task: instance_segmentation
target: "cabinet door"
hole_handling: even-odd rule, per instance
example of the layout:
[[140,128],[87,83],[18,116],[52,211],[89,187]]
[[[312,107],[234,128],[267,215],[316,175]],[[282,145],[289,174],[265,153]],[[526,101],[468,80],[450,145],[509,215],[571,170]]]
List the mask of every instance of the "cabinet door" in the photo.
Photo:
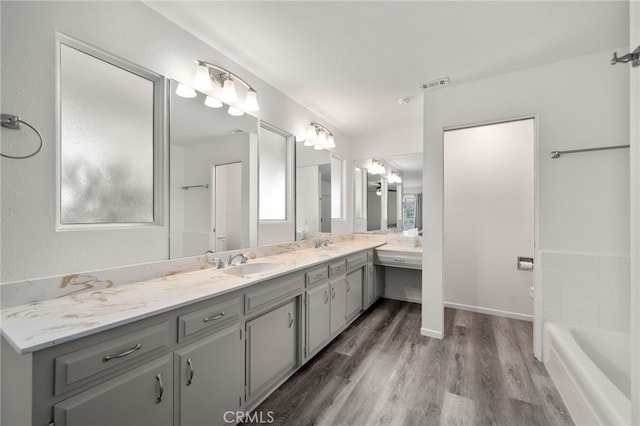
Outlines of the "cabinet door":
[[54,406],[54,417],[56,426],[114,426],[165,425],[169,426],[173,424],[173,375],[172,354],[167,355],[144,365],[59,403]]
[[240,387],[242,371],[240,330],[237,323],[210,336],[204,338],[176,352],[176,367],[178,371],[179,408],[179,426],[224,425],[224,413],[228,411],[237,412],[240,407]]
[[345,325],[346,321],[346,278],[343,277],[330,283],[331,291],[331,334],[334,334]]
[[372,263],[368,263],[366,267],[366,276],[365,280],[366,286],[365,296],[364,297],[366,302],[364,306],[369,307],[377,298],[375,291],[374,276],[374,266]]
[[347,275],[346,300],[346,312],[347,320],[351,319],[355,315],[362,310],[363,302],[363,281],[364,275],[363,273],[364,267],[362,267],[353,271]]
[[296,368],[297,364],[298,307],[296,298],[290,302],[278,308],[272,310],[252,320],[247,323],[247,373],[246,377],[247,393],[247,398],[251,399],[259,394],[279,379]]
[[328,283],[314,288],[308,291],[307,296],[307,354],[311,354],[319,347],[329,339],[330,335],[330,287]]

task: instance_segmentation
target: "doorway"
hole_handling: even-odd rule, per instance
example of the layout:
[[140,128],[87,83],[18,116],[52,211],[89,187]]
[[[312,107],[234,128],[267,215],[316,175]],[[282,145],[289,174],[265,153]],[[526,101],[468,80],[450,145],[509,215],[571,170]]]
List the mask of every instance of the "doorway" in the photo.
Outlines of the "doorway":
[[[445,130],[444,135],[444,297],[446,306],[483,313],[533,321],[533,302],[532,298],[533,276],[535,205],[534,185],[535,119],[528,118]],[[518,261],[519,257],[531,259],[531,263]]]
[[211,198],[212,202],[211,210],[212,214],[212,229],[210,245],[214,252],[226,251],[241,248],[242,226],[241,218],[242,200],[242,162],[231,163],[215,165],[212,169],[212,187],[214,191]]

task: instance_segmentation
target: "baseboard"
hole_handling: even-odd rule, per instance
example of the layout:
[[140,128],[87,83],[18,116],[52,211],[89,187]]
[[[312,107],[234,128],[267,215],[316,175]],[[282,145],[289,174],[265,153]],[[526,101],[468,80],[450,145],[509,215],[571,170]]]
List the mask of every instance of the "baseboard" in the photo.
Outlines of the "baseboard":
[[533,322],[533,315],[522,314],[513,312],[480,307],[462,304],[448,302],[444,302],[444,306],[446,307],[469,311],[479,313],[510,318],[515,319],[528,321]]
[[423,327],[422,329],[421,327],[421,335],[435,338],[440,339],[444,338],[443,337],[443,332],[429,329]]
[[382,297],[388,299],[389,299],[408,302],[421,304],[422,303],[422,299],[418,297],[389,295],[385,293]]

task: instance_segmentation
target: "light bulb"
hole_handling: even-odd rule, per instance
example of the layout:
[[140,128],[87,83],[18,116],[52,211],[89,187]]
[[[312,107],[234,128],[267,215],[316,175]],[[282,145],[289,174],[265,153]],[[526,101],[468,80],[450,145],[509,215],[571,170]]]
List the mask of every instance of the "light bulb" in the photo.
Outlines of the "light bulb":
[[245,98],[244,109],[248,112],[254,112],[259,110],[259,106],[257,100],[257,94],[254,89],[249,89],[247,93]]
[[176,94],[181,97],[186,98],[193,98],[197,96],[196,91],[192,88],[184,84],[180,83],[179,83],[176,89]]
[[205,65],[199,64],[196,69],[195,78],[194,76],[193,84],[194,88],[200,91],[209,91],[213,90],[213,85],[209,73],[209,69]]
[[228,110],[228,114],[234,116],[240,116],[244,115],[244,112],[232,106],[229,106]]
[[333,135],[329,135],[327,139],[326,148],[334,148],[336,147],[335,140]]
[[305,139],[308,141],[315,141],[315,140],[317,137],[316,128],[313,124],[309,124],[307,128],[306,137]]
[[228,103],[233,103],[237,102],[237,95],[234,82],[228,77],[224,82],[222,91],[221,96],[223,102]]
[[213,97],[209,96],[207,96],[204,103],[207,106],[211,108],[219,108],[223,106],[223,103],[219,100]]

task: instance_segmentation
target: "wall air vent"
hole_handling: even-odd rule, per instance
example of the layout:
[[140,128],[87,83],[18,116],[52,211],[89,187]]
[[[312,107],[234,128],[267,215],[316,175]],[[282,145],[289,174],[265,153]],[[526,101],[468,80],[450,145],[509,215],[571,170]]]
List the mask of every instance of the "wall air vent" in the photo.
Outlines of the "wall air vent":
[[431,90],[448,85],[449,83],[449,77],[443,77],[445,78],[441,78],[424,83],[420,84],[419,86],[420,90],[424,92],[425,91]]

